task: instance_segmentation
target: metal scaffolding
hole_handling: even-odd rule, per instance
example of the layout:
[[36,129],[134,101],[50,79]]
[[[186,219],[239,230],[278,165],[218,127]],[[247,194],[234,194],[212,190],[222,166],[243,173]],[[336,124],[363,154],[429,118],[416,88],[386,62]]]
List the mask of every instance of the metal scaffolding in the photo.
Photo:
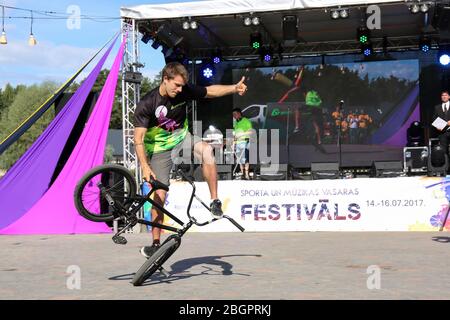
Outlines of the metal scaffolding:
[[[122,21],[122,35],[127,37],[122,67],[122,102],[123,148],[123,165],[130,170],[134,172],[138,189],[141,178],[141,171],[135,151],[133,138],[134,134],[133,116],[137,105],[140,99],[140,81],[131,81],[127,75],[137,73],[143,65],[139,62],[139,50],[138,33],[136,20],[132,19],[126,19]],[[134,233],[139,232],[138,228],[133,230]],[[142,218],[142,210],[140,218]]]

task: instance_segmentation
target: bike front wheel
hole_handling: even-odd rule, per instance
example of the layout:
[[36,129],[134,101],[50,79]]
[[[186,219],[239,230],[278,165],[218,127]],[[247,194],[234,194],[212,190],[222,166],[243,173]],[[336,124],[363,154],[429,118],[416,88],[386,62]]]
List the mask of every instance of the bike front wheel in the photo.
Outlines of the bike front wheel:
[[178,236],[172,236],[166,240],[160,247],[140,268],[135,274],[131,283],[135,286],[139,286],[143,283],[159,269],[162,265],[177,249],[180,245],[182,239]]
[[[86,173],[80,180],[75,188],[74,197],[75,206],[79,213],[85,218],[91,221],[98,222],[108,222],[114,220],[115,214],[119,210],[127,210],[133,201],[132,199],[136,196],[136,186],[135,179],[125,167],[118,165],[108,164],[95,167]],[[110,204],[113,199],[114,205]]]

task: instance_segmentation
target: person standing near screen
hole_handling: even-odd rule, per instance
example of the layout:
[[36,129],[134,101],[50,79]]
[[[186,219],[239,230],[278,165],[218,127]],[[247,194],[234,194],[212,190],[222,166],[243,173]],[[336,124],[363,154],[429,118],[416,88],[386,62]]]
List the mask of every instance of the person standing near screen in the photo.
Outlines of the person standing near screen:
[[235,144],[236,155],[239,162],[243,180],[250,180],[249,171],[249,150],[250,138],[253,131],[253,127],[251,121],[247,118],[242,116],[242,112],[240,108],[234,108],[232,112],[233,118],[234,119],[233,132]]
[[447,126],[442,130],[440,130],[439,137],[439,141],[440,145],[444,148],[445,152],[448,153],[448,147],[450,135],[450,129],[449,131],[450,121],[450,103],[449,98],[450,100],[449,91],[444,89],[441,93],[441,103],[434,107],[434,112],[435,118],[439,117],[447,122]]

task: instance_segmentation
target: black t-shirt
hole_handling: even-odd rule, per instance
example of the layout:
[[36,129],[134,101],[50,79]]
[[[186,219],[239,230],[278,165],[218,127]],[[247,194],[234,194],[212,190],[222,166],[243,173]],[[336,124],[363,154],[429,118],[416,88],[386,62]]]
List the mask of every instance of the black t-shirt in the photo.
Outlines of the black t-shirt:
[[144,141],[146,149],[149,154],[170,150],[183,140],[188,130],[188,124],[186,110],[186,103],[190,100],[204,98],[207,92],[205,87],[187,84],[175,98],[165,97],[161,96],[159,92],[159,87],[155,88],[142,98],[137,105],[134,116],[134,126],[148,128]]

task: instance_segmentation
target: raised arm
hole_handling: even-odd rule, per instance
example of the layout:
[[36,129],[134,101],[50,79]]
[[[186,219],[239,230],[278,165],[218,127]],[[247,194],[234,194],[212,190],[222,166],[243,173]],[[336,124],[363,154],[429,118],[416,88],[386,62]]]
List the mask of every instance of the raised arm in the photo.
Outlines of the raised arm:
[[247,90],[247,86],[244,84],[245,78],[246,77],[242,77],[242,78],[237,84],[233,85],[213,85],[206,87],[207,91],[206,98],[215,98],[236,93],[240,95],[244,95]]

